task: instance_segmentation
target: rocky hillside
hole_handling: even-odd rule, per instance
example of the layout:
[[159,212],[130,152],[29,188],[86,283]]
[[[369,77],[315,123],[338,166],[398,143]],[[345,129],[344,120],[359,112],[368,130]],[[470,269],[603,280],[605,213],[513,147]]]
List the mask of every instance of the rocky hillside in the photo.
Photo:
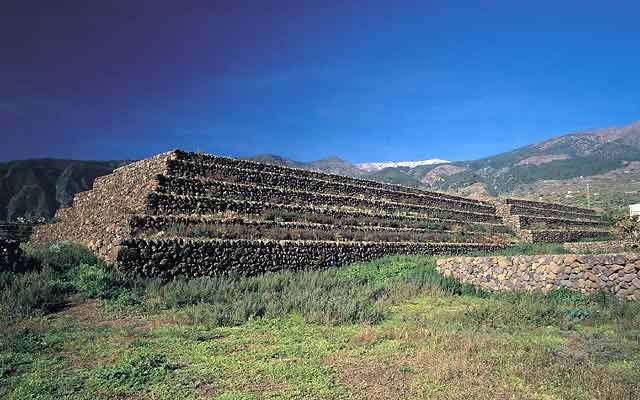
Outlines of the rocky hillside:
[[126,163],[121,161],[83,161],[44,159],[33,159],[0,163],[0,220],[14,220],[19,217],[40,217],[51,218],[59,207],[69,205],[75,193],[90,189],[95,178],[110,173],[113,169]]
[[490,194],[494,195],[516,191],[522,186],[545,180],[565,180],[580,177],[598,175],[623,168],[630,162],[640,160],[640,121],[625,127],[602,129],[571,133],[509,152],[478,160],[449,164],[460,168],[460,169],[427,185],[434,188],[456,191],[477,183],[482,184]]
[[248,158],[250,160],[280,166],[313,170],[328,173],[343,175],[353,177],[363,177],[367,175],[366,171],[362,170],[355,165],[343,160],[338,157],[332,156],[315,161],[307,162],[294,161],[280,156],[269,154],[263,154]]

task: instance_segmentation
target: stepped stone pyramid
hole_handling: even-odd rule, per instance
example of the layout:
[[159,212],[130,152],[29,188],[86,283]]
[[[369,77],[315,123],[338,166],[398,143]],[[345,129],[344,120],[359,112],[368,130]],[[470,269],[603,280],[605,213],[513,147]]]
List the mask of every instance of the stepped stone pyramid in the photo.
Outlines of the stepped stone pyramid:
[[[576,211],[559,209],[559,204],[540,208],[517,202],[503,203],[498,211],[493,204],[472,199],[372,181],[217,156],[176,150],[118,168],[111,174],[96,179],[92,190],[76,194],[71,207],[58,210],[55,224],[34,227],[33,241],[72,240],[86,245],[104,259],[116,262],[124,270],[146,275],[168,278],[181,274],[205,276],[233,273],[250,274],[281,269],[308,269],[368,260],[388,254],[457,254],[504,247],[513,241],[512,230],[526,237],[526,225],[535,217],[553,219]],[[590,221],[595,213],[583,212],[576,221]],[[522,207],[530,207],[534,215],[517,215]],[[538,239],[545,236],[538,232],[529,234]]]
[[512,229],[520,238],[529,243],[548,242],[571,242],[583,239],[594,239],[608,237],[610,225],[602,219],[601,215],[593,209],[570,206],[559,204],[517,199],[507,199],[496,206],[498,215],[502,217],[504,223]]

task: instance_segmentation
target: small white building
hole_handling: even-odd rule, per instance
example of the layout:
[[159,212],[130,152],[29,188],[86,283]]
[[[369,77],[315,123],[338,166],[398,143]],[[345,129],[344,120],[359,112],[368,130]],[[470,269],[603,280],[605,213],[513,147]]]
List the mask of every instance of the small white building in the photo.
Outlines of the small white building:
[[631,217],[636,216],[640,216],[640,203],[638,204],[629,205],[630,215]]

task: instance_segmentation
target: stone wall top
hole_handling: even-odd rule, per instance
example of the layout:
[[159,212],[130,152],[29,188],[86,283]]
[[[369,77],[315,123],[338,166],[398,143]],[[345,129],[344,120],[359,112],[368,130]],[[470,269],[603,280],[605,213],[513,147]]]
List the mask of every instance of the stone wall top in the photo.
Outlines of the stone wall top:
[[614,254],[578,255],[574,254],[556,255],[505,256],[483,257],[456,257],[437,260],[437,269],[445,275],[491,290],[530,291],[546,291],[562,288],[587,293],[592,293],[599,290],[612,293],[619,297],[631,300],[640,300],[640,254],[632,253]]

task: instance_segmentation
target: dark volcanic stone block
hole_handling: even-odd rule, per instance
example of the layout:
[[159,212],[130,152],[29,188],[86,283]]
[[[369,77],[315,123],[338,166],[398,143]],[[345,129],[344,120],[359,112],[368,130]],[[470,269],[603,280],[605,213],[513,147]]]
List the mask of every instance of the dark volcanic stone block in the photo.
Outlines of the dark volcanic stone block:
[[157,240],[132,239],[125,241],[118,255],[118,263],[125,272],[146,276],[155,276],[166,279],[181,275],[196,276],[210,276],[234,274],[248,275],[283,270],[310,270],[333,266],[339,266],[359,261],[366,261],[392,254],[461,254],[473,251],[494,250],[503,247],[497,245],[442,243],[359,242],[299,241],[245,240],[187,240],[183,239]]

